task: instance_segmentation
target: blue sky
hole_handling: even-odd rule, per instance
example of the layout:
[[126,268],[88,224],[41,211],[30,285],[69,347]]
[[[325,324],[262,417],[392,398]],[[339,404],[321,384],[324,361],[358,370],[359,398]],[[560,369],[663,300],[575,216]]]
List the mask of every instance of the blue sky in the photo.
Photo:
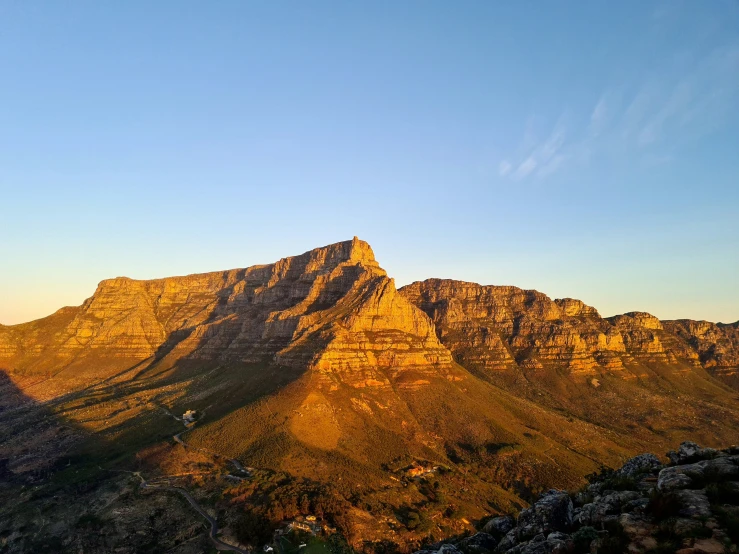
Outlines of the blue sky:
[[150,278],[266,263],[356,235],[371,243],[381,264],[400,285],[431,276],[538,289],[554,297],[579,297],[605,315],[643,309],[661,317],[736,321],[739,317],[739,4],[733,0],[648,2],[412,2],[149,2],[0,0],[0,324],[16,323],[47,315],[63,305],[79,305],[102,279],[119,275]]

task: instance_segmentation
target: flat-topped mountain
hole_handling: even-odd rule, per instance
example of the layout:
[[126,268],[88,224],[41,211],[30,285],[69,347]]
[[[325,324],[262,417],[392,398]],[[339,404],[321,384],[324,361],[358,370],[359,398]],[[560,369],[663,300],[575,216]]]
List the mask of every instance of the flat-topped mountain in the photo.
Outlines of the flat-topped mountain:
[[23,375],[41,374],[80,383],[88,374],[81,366],[90,360],[110,372],[146,359],[194,359],[252,363],[267,363],[341,374],[344,378],[366,382],[381,380],[375,369],[450,365],[451,355],[438,341],[431,320],[396,292],[394,283],[379,266],[368,243],[355,239],[312,250],[299,256],[285,258],[273,264],[219,272],[143,281],[120,277],[101,282],[94,295],[78,308],[65,308],[48,318],[12,327],[0,327],[0,365]]
[[[143,281],[121,277],[104,281],[82,306],[63,309],[44,319],[0,329],[0,468],[19,486],[43,486],[79,470],[102,479],[108,469],[177,475],[183,446],[171,437],[262,471],[299,481],[305,490],[322,491],[350,503],[341,531],[365,540],[420,541],[422,528],[405,524],[410,510],[433,526],[437,535],[460,533],[486,514],[515,511],[547,487],[574,486],[602,464],[615,465],[644,450],[666,450],[684,439],[719,446],[739,436],[738,386],[739,326],[687,321],[662,321],[641,311],[603,319],[596,309],[574,299],[553,300],[537,291],[436,279],[415,283],[397,290],[367,244],[356,237],[266,265],[202,274]],[[185,433],[178,415],[191,410],[200,417]],[[261,504],[241,491],[239,510],[255,510]],[[418,475],[430,476],[437,484],[410,487]],[[229,522],[236,522],[232,504],[218,504]],[[211,483],[207,496],[222,498],[225,490]],[[261,517],[282,521],[284,512],[264,512]]]

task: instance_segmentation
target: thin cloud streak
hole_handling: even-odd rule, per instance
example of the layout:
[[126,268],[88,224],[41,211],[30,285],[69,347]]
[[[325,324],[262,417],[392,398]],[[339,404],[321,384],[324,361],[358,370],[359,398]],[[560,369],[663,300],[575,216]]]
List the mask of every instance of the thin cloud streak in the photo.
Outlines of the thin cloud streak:
[[593,156],[628,157],[653,166],[655,160],[667,164],[679,158],[678,152],[697,139],[726,125],[739,114],[739,42],[720,47],[701,57],[690,55],[681,59],[691,59],[690,70],[670,73],[669,69],[629,88],[607,89],[600,94],[589,109],[579,110],[579,125],[572,125],[572,119],[562,115],[543,141],[537,140],[533,128],[533,116],[528,118],[523,137],[517,149],[518,154],[506,156],[499,166],[499,177],[521,180],[533,177],[542,178],[551,176],[572,165],[586,165]]

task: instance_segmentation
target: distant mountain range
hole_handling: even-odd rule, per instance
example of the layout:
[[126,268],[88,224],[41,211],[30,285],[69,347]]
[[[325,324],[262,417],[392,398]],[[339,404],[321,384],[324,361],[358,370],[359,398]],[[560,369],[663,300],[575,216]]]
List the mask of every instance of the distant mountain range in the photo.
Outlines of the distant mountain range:
[[[240,460],[246,465],[327,486],[352,503],[344,532],[369,541],[391,538],[400,545],[422,539],[419,527],[404,525],[403,506],[409,506],[434,522],[435,535],[462,532],[485,514],[517,510],[546,487],[577,487],[585,474],[643,451],[664,452],[684,439],[721,447],[739,437],[739,325],[686,320],[664,321],[641,311],[603,319],[595,309],[576,299],[552,299],[536,291],[432,278],[398,289],[377,262],[370,246],[356,237],[268,265],[142,282],[122,277],[104,281],[84,304],[29,323],[0,327],[0,367],[7,377],[0,398],[0,457],[12,478],[40,484],[70,455],[83,453],[99,467],[117,467],[166,439],[175,422],[164,413],[179,414],[190,408],[204,415],[186,435],[190,443]],[[441,471],[446,477],[438,477],[445,501],[408,488],[407,467],[416,475]]]

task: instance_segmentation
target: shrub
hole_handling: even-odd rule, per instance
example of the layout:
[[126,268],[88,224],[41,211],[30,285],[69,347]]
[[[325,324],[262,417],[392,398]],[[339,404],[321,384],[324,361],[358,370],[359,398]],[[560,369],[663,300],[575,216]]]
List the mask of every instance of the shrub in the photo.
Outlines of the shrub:
[[620,554],[626,551],[626,548],[629,542],[629,539],[622,526],[618,521],[608,521],[604,523],[605,530],[608,532],[608,536],[600,539],[600,544],[598,550],[598,554]]
[[719,523],[725,530],[730,539],[735,543],[739,543],[739,511],[735,508],[730,508],[718,506],[714,506],[713,512]]
[[234,525],[234,529],[236,536],[240,542],[257,547],[271,541],[275,528],[264,514],[256,511],[246,511],[239,516]]
[[593,540],[598,539],[598,534],[595,528],[588,526],[583,526],[571,535],[573,540],[576,554],[585,553],[590,552],[590,546]]
[[664,493],[655,489],[650,495],[650,499],[646,509],[647,513],[650,513],[657,522],[663,521],[669,518],[678,516],[680,505],[675,495],[671,492]]
[[729,482],[717,482],[708,484],[705,489],[706,494],[709,500],[713,504],[739,504],[739,487]]

